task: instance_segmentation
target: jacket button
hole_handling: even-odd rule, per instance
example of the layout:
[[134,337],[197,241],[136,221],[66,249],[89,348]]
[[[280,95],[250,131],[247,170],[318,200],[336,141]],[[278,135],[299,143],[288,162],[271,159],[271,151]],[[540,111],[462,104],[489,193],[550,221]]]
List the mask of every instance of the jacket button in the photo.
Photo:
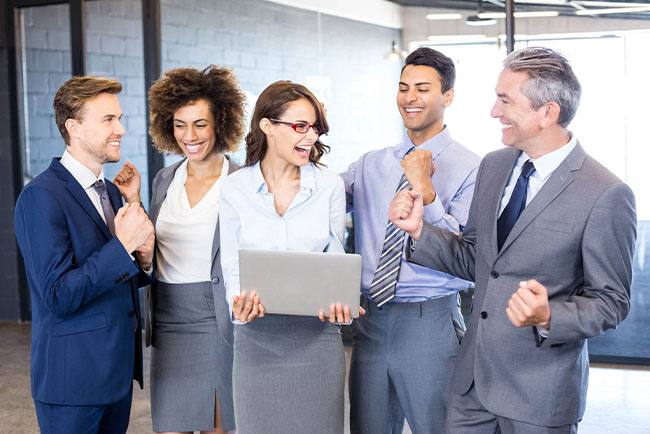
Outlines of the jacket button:
[[491,276],[491,277],[495,279],[499,277],[499,273],[498,272],[493,270],[493,272],[492,270],[490,274]]
[[220,281],[219,277],[214,277],[213,279],[212,277],[211,283],[215,285],[219,283]]
[[482,311],[481,314],[480,313],[482,319],[486,319],[488,317],[488,313],[486,311]]

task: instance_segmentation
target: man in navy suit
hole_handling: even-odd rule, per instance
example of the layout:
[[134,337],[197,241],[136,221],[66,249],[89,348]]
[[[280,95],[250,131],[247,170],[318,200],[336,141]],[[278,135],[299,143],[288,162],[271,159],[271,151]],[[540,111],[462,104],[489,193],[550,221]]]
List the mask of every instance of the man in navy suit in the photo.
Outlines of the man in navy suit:
[[31,385],[41,433],[126,433],[129,421],[133,379],[137,380],[142,388],[141,326],[138,287],[149,283],[152,270],[153,244],[153,226],[137,202],[121,207],[121,196],[116,186],[104,179],[103,164],[120,161],[120,143],[125,131],[120,122],[122,113],[117,95],[123,88],[118,81],[89,77],[73,77],[59,89],[54,100],[55,120],[67,147],[61,158],[53,159],[49,167],[26,186],[17,200],[15,216],[16,235],[24,260],[31,292],[32,306]]

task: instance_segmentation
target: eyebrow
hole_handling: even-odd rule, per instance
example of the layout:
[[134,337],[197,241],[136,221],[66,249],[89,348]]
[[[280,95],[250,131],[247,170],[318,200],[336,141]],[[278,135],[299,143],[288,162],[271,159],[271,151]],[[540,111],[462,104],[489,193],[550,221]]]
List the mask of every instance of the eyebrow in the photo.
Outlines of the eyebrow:
[[[433,83],[429,82],[418,82],[413,85],[415,86],[430,85]],[[408,84],[400,81],[398,85],[409,86]]]
[[120,113],[119,116],[115,114],[107,114],[102,117],[102,119],[109,119],[116,118],[121,119],[123,115],[123,114]]
[[497,91],[497,97],[501,98],[510,99],[510,97],[505,93],[498,93]]
[[[201,118],[194,121],[193,123],[203,122],[207,122],[209,120]],[[186,123],[186,122],[180,119],[174,118],[173,121],[176,122]]]

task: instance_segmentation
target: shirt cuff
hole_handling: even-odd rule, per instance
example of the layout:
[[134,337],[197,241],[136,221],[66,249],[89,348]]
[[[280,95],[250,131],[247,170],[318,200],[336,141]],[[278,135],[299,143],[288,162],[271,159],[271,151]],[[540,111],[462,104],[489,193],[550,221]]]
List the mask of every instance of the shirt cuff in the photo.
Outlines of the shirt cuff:
[[548,338],[549,334],[549,329],[537,326],[536,329],[537,334],[543,339],[541,340]]
[[443,218],[446,213],[444,207],[437,193],[434,201],[427,205],[423,209],[423,220],[428,222],[434,224]]
[[153,271],[153,262],[148,268],[141,270],[143,271],[150,277],[152,275]]

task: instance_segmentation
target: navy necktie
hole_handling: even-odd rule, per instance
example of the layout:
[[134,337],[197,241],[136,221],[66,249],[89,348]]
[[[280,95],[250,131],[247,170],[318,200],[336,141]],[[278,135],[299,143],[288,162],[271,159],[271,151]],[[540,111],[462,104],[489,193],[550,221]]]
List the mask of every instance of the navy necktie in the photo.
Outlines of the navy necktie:
[[497,222],[497,235],[498,247],[499,252],[512,229],[515,223],[525,207],[526,201],[527,190],[529,178],[535,170],[533,163],[528,159],[524,164],[509,201],[500,216]]
[[115,214],[114,210],[110,201],[108,192],[103,180],[100,179],[92,185],[95,190],[98,194],[100,198],[101,204],[104,214],[105,219],[111,235],[115,236],[115,228],[114,224]]

